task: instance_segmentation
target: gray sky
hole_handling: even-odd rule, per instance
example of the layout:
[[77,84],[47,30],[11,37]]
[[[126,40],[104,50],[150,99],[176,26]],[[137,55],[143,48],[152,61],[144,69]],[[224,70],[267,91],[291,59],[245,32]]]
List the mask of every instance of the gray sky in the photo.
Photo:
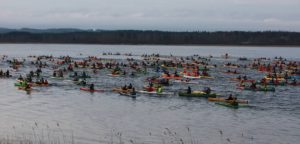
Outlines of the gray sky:
[[34,28],[79,28],[88,29],[92,28],[103,29],[128,29],[151,30],[189,31],[204,30],[212,31],[221,30],[277,30],[300,31],[300,0],[0,0],[0,27],[15,28],[27,27]]

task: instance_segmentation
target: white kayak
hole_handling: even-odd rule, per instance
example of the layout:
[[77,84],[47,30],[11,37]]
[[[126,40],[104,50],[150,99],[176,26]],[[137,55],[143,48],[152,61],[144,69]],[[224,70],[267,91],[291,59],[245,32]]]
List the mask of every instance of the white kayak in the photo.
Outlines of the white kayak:
[[184,81],[180,80],[175,80],[172,82],[178,83],[191,84],[199,84],[199,82],[193,81],[186,81],[182,80]]

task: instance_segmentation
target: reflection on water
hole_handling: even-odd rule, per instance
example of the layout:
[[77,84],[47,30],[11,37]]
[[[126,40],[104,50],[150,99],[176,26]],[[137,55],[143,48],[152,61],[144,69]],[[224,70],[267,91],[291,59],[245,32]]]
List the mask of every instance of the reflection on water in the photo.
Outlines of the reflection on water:
[[[0,126],[0,134],[3,138],[12,139],[30,140],[36,143],[43,141],[50,143],[117,143],[121,141],[127,143],[173,143],[178,143],[182,142],[188,143],[298,143],[300,136],[300,96],[299,98],[300,88],[292,87],[277,87],[274,93],[243,91],[236,90],[236,83],[231,82],[225,83],[226,75],[219,73],[212,74],[221,77],[215,80],[201,80],[199,85],[192,86],[196,89],[200,89],[209,84],[215,92],[222,94],[227,94],[232,92],[239,95],[239,97],[249,99],[251,104],[251,108],[231,109],[219,106],[204,99],[194,98],[184,98],[176,96],[160,97],[149,97],[141,94],[137,99],[133,99],[109,92],[92,94],[78,90],[79,87],[72,85],[70,81],[59,82],[56,80],[50,81],[59,85],[46,88],[36,88],[29,94],[23,91],[18,91],[14,86],[15,79],[0,79],[0,109],[1,113]],[[12,56],[24,57],[38,54],[69,55],[77,57],[99,54],[103,52],[134,52],[135,54],[156,53],[169,54],[171,50],[173,55],[191,55],[196,53],[206,56],[210,54],[218,56],[227,52],[233,55],[239,55],[252,57],[281,55],[291,58],[298,58],[299,49],[293,48],[276,48],[270,52],[270,48],[245,47],[241,48],[210,47],[196,46],[185,48],[185,46],[161,46],[79,45],[0,45],[1,54]],[[142,79],[126,78],[108,78],[102,76],[95,80],[99,86],[107,88],[132,82],[138,87],[143,86]],[[263,76],[248,70],[243,72],[254,78]],[[187,87],[182,85],[175,85],[169,90],[181,89]],[[216,63],[224,63],[216,58]],[[283,54],[287,49],[292,51]],[[1,64],[1,68],[6,67]]]

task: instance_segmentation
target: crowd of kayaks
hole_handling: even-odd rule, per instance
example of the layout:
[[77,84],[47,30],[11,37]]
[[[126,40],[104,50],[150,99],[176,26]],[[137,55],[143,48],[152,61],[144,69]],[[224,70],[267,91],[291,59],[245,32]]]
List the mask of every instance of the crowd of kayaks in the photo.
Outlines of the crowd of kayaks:
[[[73,58],[69,56],[56,57],[50,56],[30,56],[27,58],[13,58],[11,59],[7,56],[3,56],[1,63],[10,67],[6,70],[0,70],[0,78],[10,78],[14,77],[17,79],[15,85],[20,90],[30,91],[35,87],[46,87],[64,80],[70,80],[79,90],[93,93],[112,92],[119,93],[120,95],[135,98],[139,95],[166,96],[172,96],[177,95],[183,97],[202,97],[219,105],[235,108],[247,105],[249,100],[239,99],[231,95],[223,95],[211,90],[209,85],[203,85],[203,89],[198,89],[192,90],[192,86],[199,86],[201,81],[205,80],[213,82],[221,78],[219,73],[226,76],[228,81],[235,81],[238,89],[244,91],[252,91],[275,92],[277,86],[300,86],[299,80],[300,78],[300,65],[299,61],[288,60],[280,57],[271,58],[265,58],[250,59],[242,57],[235,60],[244,62],[241,64],[237,62],[215,63],[211,62],[212,56],[202,57],[195,55],[187,57],[171,56],[160,56],[159,54],[141,55],[139,59],[135,59],[131,58],[132,54],[124,54],[129,57],[125,60],[116,58],[115,59],[92,56],[85,58]],[[109,89],[105,89],[98,87],[98,84],[89,80],[98,78],[100,76],[118,81],[129,78],[142,78],[144,85],[137,84],[121,85]],[[262,79],[252,79],[241,71],[243,70],[251,70],[263,74]],[[174,85],[179,85],[186,88],[175,90],[168,90]],[[226,54],[221,57],[228,60],[230,55]],[[105,53],[102,55],[123,55],[121,54]],[[25,73],[29,68],[30,72]]]

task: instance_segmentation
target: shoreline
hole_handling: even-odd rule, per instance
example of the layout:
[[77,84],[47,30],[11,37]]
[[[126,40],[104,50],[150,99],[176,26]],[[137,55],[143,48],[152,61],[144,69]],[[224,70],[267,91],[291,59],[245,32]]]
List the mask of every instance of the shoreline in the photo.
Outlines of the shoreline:
[[300,48],[300,45],[235,45],[217,44],[131,44],[125,43],[127,44],[118,43],[120,44],[108,43],[51,43],[33,42],[19,42],[13,43],[7,42],[0,42],[0,45],[28,45],[35,45],[33,44],[42,45],[79,45],[120,45],[137,46],[198,46],[205,47],[203,46],[211,47],[215,46],[222,47],[264,47],[262,48],[274,47],[278,48],[279,47],[298,48]]

